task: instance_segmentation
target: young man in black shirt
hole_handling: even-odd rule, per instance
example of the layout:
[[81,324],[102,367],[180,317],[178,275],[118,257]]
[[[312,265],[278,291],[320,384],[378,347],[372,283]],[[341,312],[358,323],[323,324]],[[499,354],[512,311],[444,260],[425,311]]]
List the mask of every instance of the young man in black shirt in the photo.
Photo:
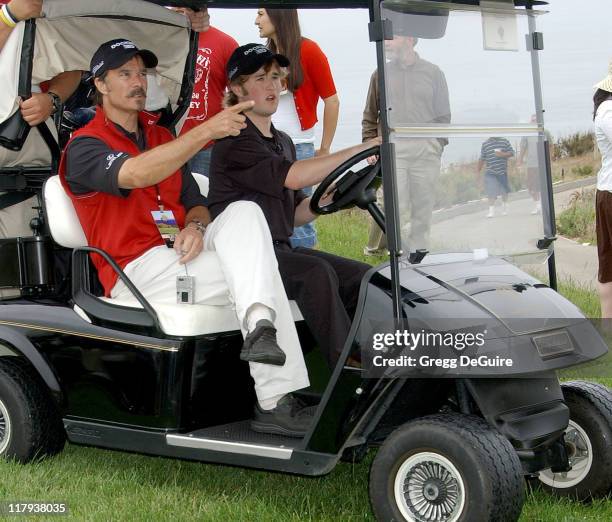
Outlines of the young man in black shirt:
[[332,154],[296,162],[294,145],[286,134],[273,128],[271,117],[277,109],[281,90],[282,68],[289,66],[289,61],[284,55],[274,54],[263,45],[248,44],[235,50],[227,65],[228,78],[231,90],[226,101],[229,106],[249,100],[255,101],[253,108],[245,112],[247,125],[240,135],[217,141],[212,157],[210,180],[209,207],[213,219],[233,202],[243,200],[256,202],[261,207],[269,225],[281,276],[289,298],[296,301],[318,344],[332,367],[336,364],[344,345],[356,306],[361,281],[369,265],[323,252],[305,248],[292,248],[288,242],[294,227],[312,221],[317,216],[309,210],[309,200],[300,189],[319,183],[335,168],[356,154],[380,143],[379,138]]

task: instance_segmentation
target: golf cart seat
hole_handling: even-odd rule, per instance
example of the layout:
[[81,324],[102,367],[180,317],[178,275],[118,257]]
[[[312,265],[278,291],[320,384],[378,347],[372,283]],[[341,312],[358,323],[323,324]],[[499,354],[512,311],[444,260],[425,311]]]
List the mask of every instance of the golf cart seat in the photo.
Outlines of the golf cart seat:
[[[159,327],[165,334],[186,337],[236,331],[241,330],[233,306],[171,304],[150,302],[149,304],[156,314]],[[58,175],[49,178],[44,185],[43,194],[48,226],[54,241],[62,246],[74,249],[87,246],[86,238],[71,200],[64,190]],[[84,306],[75,296],[75,287],[73,281],[73,296],[76,302],[75,311],[85,320],[90,322],[96,318],[96,310],[110,310],[114,307],[119,312],[126,309],[141,310],[143,307],[136,298],[128,300],[89,296],[89,303],[93,299],[98,302],[95,307]],[[208,190],[208,179],[200,174],[193,174],[204,196]],[[296,321],[303,319],[295,301],[290,301],[293,316]],[[131,320],[126,315],[125,324],[131,324]],[[79,280],[74,274],[78,267],[73,267],[73,277]],[[84,256],[81,261],[86,262],[88,257]]]

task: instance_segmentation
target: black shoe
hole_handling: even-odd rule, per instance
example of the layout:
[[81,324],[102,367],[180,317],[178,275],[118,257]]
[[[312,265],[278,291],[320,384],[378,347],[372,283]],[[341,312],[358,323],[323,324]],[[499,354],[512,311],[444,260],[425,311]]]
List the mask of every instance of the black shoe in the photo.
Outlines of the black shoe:
[[240,355],[240,359],[244,361],[254,362],[273,365],[283,366],[286,360],[286,356],[282,349],[278,346],[276,336],[276,330],[272,322],[268,320],[262,319],[257,322],[255,329],[246,336]]
[[297,398],[291,394],[287,394],[280,400],[275,408],[271,410],[262,410],[257,403],[255,408],[254,417],[251,423],[251,429],[258,432],[274,434],[292,437],[303,437],[306,433],[312,423],[316,406],[311,406],[307,407]]

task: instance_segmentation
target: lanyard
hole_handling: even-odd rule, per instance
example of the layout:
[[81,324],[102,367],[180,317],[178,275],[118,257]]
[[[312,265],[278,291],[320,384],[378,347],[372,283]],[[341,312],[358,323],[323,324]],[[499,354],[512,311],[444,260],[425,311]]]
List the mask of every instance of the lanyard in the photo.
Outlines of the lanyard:
[[157,198],[158,206],[160,211],[164,211],[164,206],[162,201],[160,192],[158,184],[155,184],[156,193],[157,195],[156,200]]

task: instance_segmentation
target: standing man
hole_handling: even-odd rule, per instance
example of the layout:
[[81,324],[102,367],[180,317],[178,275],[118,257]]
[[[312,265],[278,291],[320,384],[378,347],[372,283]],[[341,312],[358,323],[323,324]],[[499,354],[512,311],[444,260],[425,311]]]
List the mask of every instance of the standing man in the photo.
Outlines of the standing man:
[[[143,112],[147,89],[146,69],[157,67],[157,58],[152,52],[138,49],[130,40],[116,39],[102,44],[92,58],[91,69],[96,89],[97,112],[93,120],[74,134],[61,160],[59,174],[73,202],[89,244],[102,249],[111,255],[144,296],[153,303],[176,303],[177,276],[191,276],[195,289],[195,303],[226,306],[233,303],[245,340],[240,359],[249,361],[258,401],[251,427],[255,430],[292,436],[303,436],[309,426],[312,412],[301,407],[291,392],[310,385],[289,305],[276,265],[269,230],[260,209],[252,203],[240,202],[229,205],[213,224],[193,176],[182,167],[207,142],[230,135],[238,136],[245,125],[245,117],[239,113],[251,107],[253,102],[243,103],[222,112],[174,140],[168,130],[158,126]],[[99,256],[91,256],[106,294],[114,298],[131,298],[131,293],[109,265]],[[167,225],[173,222],[178,226],[172,238]],[[283,350],[277,343],[276,330]]]
[[[527,188],[532,198],[534,204],[534,208],[531,212],[532,215],[540,214],[542,210],[541,203],[540,174],[538,152],[538,138],[528,138],[524,136],[521,140],[519,147],[520,151],[517,160],[517,168],[526,164],[526,182]],[[552,141],[550,133],[545,129],[546,140],[549,148]],[[531,123],[536,123],[537,119],[535,113],[531,117]]]
[[495,214],[495,201],[499,195],[502,200],[502,215],[507,215],[507,196],[510,190],[508,179],[508,159],[514,156],[514,150],[509,142],[506,138],[498,137],[490,137],[482,144],[480,157],[477,166],[478,174],[486,164],[484,179],[484,189],[488,199],[489,207],[487,218],[492,218]]
[[[193,29],[199,32],[198,53],[195,68],[195,80],[190,107],[187,118],[181,130],[181,135],[214,116],[223,109],[222,104],[226,86],[226,75],[225,70],[227,62],[233,51],[238,47],[238,43],[229,35],[214,27],[209,25],[209,16],[206,7],[199,11],[194,11],[188,8],[178,9],[189,17]],[[210,160],[214,143],[210,141],[189,161],[189,167],[192,172],[200,173],[208,177],[210,168]]]
[[[388,105],[394,109],[391,114],[394,124],[405,126],[435,123],[449,123],[451,118],[448,89],[444,73],[439,67],[421,58],[415,49],[419,39],[406,34],[400,24],[401,18],[393,26],[394,40],[385,40],[386,55],[390,60],[388,66]],[[396,160],[396,173],[400,222],[402,226],[402,247],[412,252],[427,248],[435,195],[435,187],[440,171],[442,151],[449,140],[443,138],[403,138],[395,142]],[[362,140],[365,141],[379,135],[380,105],[378,91],[378,71],[374,71],[371,77],[362,123]],[[380,228],[372,220],[368,243],[364,250],[364,255],[380,255],[386,247],[386,241]],[[410,233],[404,231],[410,221]]]
[[289,59],[258,44],[247,44],[236,49],[228,62],[227,72],[230,89],[225,105],[237,107],[250,100],[255,104],[246,112],[246,128],[237,136],[232,136],[218,141],[213,152],[211,167],[211,183],[209,203],[214,222],[236,201],[254,201],[260,206],[269,224],[280,273],[290,299],[295,299],[318,344],[331,367],[335,366],[346,341],[357,302],[361,280],[370,266],[359,262],[304,247],[291,247],[289,239],[295,227],[314,220],[316,216],[309,209],[310,200],[300,189],[320,183],[331,171],[356,154],[380,143],[378,139],[330,154],[296,162],[294,145],[288,135],[276,129],[272,123],[272,116],[278,107],[283,75],[281,68],[289,66]]

